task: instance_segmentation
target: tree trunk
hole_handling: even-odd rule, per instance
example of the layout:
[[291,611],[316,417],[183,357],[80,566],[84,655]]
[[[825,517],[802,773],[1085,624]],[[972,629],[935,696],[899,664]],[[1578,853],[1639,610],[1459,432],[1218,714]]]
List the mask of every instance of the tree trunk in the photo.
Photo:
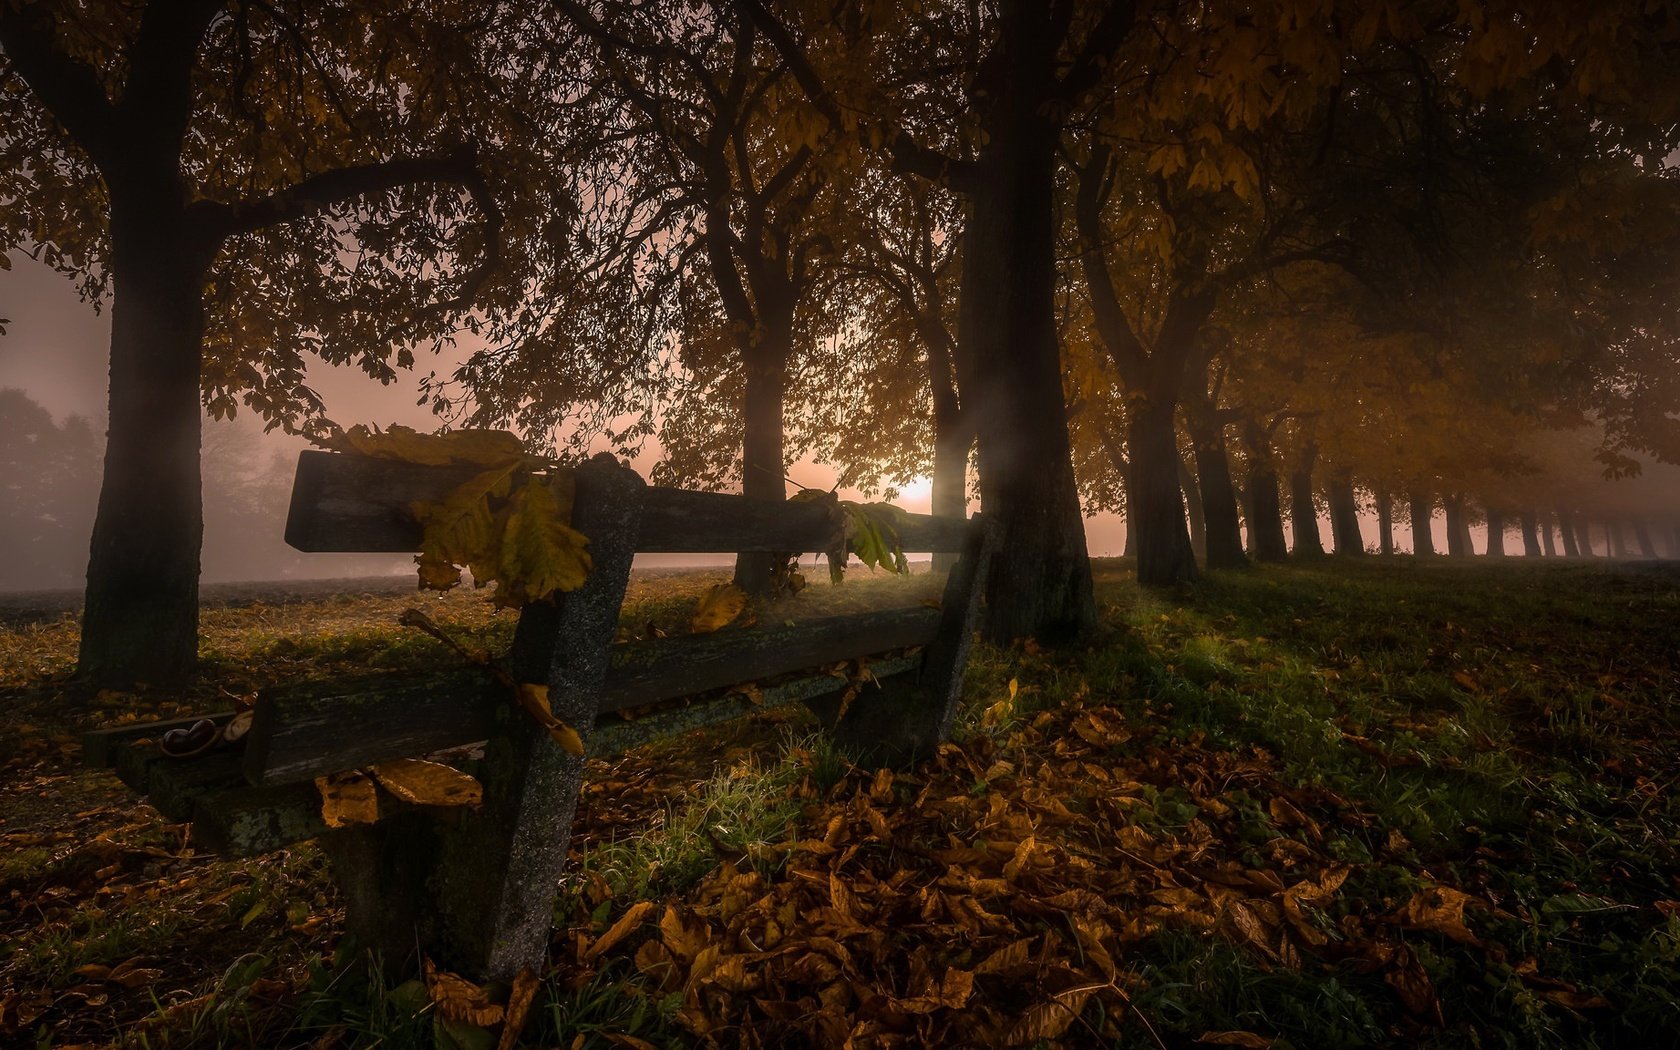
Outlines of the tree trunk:
[[1316,445],[1309,443],[1290,479],[1291,497],[1291,519],[1295,541],[1293,554],[1297,557],[1321,557],[1325,555],[1318,523],[1312,481],[1312,471],[1317,453]]
[[964,406],[976,429],[983,510],[998,530],[1001,551],[988,577],[986,638],[999,644],[1030,635],[1048,643],[1073,638],[1096,624],[1096,612],[1083,521],[1071,461],[1056,320],[1055,181],[1060,137],[1044,106],[1054,80],[1058,40],[1051,39],[1050,21],[1030,5],[1006,5],[998,95],[991,99],[982,121],[987,140],[978,159],[966,226],[960,310],[959,369]]
[[1680,560],[1680,523],[1676,523],[1671,528],[1669,532],[1669,558]]
[[1329,485],[1329,494],[1334,552],[1339,555],[1363,555],[1365,551],[1359,521],[1357,496],[1352,480],[1348,478],[1334,478]]
[[1644,558],[1657,558],[1657,553],[1647,523],[1642,517],[1634,520],[1632,524],[1634,535],[1640,551],[1640,556]]
[[1581,556],[1581,551],[1571,514],[1559,509],[1556,514],[1559,536],[1566,556],[1572,558]]
[[1443,507],[1445,513],[1449,557],[1467,557],[1474,553],[1466,521],[1463,497],[1455,494],[1443,497]]
[[[1597,557],[1592,534],[1592,521],[1585,513],[1579,513],[1574,517],[1575,531],[1581,556],[1586,557]],[[1606,555],[1608,555],[1608,546],[1606,546]]]
[[1413,556],[1432,556],[1436,553],[1432,533],[1433,500],[1429,496],[1415,493],[1409,497],[1409,509],[1413,539]]
[[[966,473],[973,435],[962,413],[955,383],[953,355],[948,333],[941,318],[923,315],[921,322],[928,355],[929,379],[935,434],[935,442],[930,496],[932,514],[963,518],[967,516],[967,486]],[[955,552],[935,552],[932,556],[933,572],[949,572],[960,556]]]
[[1505,555],[1504,537],[1505,521],[1503,512],[1490,506],[1485,511],[1487,522],[1487,534],[1486,555],[1492,557],[1501,557]]
[[1178,465],[1178,476],[1187,512],[1187,521],[1193,555],[1205,562],[1207,551],[1206,522],[1201,493],[1196,476],[1181,456]]
[[1393,497],[1387,491],[1379,490],[1374,494],[1374,500],[1379,530],[1379,552],[1386,556],[1396,553],[1393,534]]
[[1128,498],[1128,528],[1135,526],[1137,537],[1137,575],[1140,583],[1149,586],[1165,586],[1197,580],[1198,573],[1186,523],[1178,476],[1179,466],[1173,405],[1171,397],[1151,397],[1135,402],[1129,415],[1128,440],[1132,478]]
[[1607,549],[1615,558],[1630,558],[1630,551],[1626,544],[1625,532],[1621,519],[1609,518],[1604,521]]
[[138,685],[177,686],[189,680],[196,669],[199,557],[202,538],[200,373],[202,349],[202,284],[209,253],[192,243],[188,222],[174,196],[123,201],[114,193],[111,218],[113,300],[108,433],[102,485],[92,536],[77,676],[92,687],[121,689]]
[[[788,363],[792,341],[793,307],[791,302],[763,307],[757,340],[743,354],[745,377],[742,405],[743,433],[742,492],[749,499],[783,502],[785,495],[784,407]],[[733,582],[743,590],[754,595],[766,593],[771,586],[775,555],[768,552],[743,552],[738,554]]]
[[1218,440],[1205,443],[1198,441],[1195,455],[1200,482],[1207,541],[1206,563],[1208,568],[1242,568],[1248,566],[1248,559],[1243,550],[1241,524],[1237,494],[1232,479],[1229,457],[1222,436]]
[[1258,562],[1283,562],[1287,556],[1287,543],[1283,519],[1279,478],[1271,459],[1271,451],[1263,430],[1257,424],[1250,422],[1245,429],[1244,440],[1249,456],[1248,494],[1249,498],[1248,510],[1250,553]]
[[[1538,513],[1530,508],[1521,512],[1520,520],[1524,549],[1524,556],[1529,557],[1539,557],[1541,553],[1541,545],[1538,529]],[[1552,546],[1548,529],[1546,547]]]

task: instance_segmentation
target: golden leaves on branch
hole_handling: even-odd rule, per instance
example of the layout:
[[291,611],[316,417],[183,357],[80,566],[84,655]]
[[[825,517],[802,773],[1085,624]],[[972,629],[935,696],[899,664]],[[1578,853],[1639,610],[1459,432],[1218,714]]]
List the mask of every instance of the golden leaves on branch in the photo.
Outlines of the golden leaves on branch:
[[581,586],[591,567],[587,538],[569,526],[573,493],[572,474],[548,460],[527,454],[516,436],[506,431],[464,430],[426,435],[396,424],[381,432],[359,424],[343,431],[329,421],[321,421],[326,435],[312,438],[318,445],[338,451],[427,466],[477,467],[481,470],[437,502],[416,502],[409,508],[422,529],[421,553],[415,557],[421,589],[448,590],[460,584],[462,568],[472,573],[475,586],[497,585],[491,600],[500,607],[517,608]]

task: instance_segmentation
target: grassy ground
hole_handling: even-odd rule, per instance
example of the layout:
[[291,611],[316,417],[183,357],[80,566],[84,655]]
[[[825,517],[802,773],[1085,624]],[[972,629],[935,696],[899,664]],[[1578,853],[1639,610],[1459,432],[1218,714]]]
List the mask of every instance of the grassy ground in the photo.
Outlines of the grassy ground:
[[[770,718],[592,765],[544,984],[524,1036],[529,1045],[890,1045],[1640,1047],[1680,1044],[1680,565],[1461,564],[1372,561],[1225,573],[1180,594],[1140,593],[1120,562],[1098,566],[1103,631],[1077,651],[980,650],[971,665],[959,740],[913,772],[849,769],[808,720]],[[382,987],[337,933],[341,920],[319,851],[310,844],[238,864],[204,856],[105,773],[79,770],[76,730],[134,714],[225,707],[223,696],[306,675],[449,661],[441,646],[393,624],[409,598],[349,597],[208,612],[205,683],[189,696],[101,698],[89,712],[66,712],[57,687],[75,648],[73,621],[15,625],[0,639],[0,1041],[9,1044],[491,1046],[494,1030],[445,1019],[420,984]],[[709,575],[669,573],[639,579],[624,618],[627,631],[678,630]],[[758,613],[775,620],[927,595],[933,582],[866,580]],[[466,594],[429,610],[465,634],[494,643],[512,626]]]

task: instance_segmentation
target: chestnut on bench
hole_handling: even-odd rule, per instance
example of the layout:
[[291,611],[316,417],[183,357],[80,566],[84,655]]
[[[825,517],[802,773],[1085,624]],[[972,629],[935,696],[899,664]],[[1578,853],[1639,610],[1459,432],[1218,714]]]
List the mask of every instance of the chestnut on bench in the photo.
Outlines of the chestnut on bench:
[[[552,901],[566,853],[585,760],[566,753],[479,668],[292,684],[262,691],[242,746],[184,760],[163,756],[155,738],[194,719],[127,726],[89,733],[84,750],[90,764],[108,766],[170,819],[192,822],[194,840],[226,855],[249,856],[319,835],[346,899],[348,930],[395,968],[416,965],[415,951],[483,979],[507,979],[540,963],[550,932]],[[981,521],[904,514],[899,531],[904,550],[961,552],[937,609],[918,607],[829,617],[800,624],[617,644],[613,640],[635,552],[823,551],[840,546],[844,519],[833,502],[766,503],[739,496],[648,487],[636,473],[604,454],[576,468],[572,525],[589,538],[593,567],[581,589],[523,608],[504,665],[519,682],[548,683],[552,712],[582,734],[589,755],[600,755],[775,706],[804,703],[824,718],[840,747],[857,761],[902,766],[929,752],[950,734],[993,542]],[[474,468],[436,467],[326,452],[301,452],[286,532],[287,542],[301,551],[414,551],[420,530],[407,509],[414,501],[439,499],[473,474]],[[380,822],[327,831],[314,781],[317,776],[476,744],[484,755],[472,770],[484,786],[483,805],[465,811],[406,806],[382,796]],[[839,661],[879,656],[869,667],[878,684],[862,688],[837,719],[847,683],[822,669]],[[683,696],[697,699],[627,720],[616,713]],[[747,682],[763,683],[754,700],[723,690]]]

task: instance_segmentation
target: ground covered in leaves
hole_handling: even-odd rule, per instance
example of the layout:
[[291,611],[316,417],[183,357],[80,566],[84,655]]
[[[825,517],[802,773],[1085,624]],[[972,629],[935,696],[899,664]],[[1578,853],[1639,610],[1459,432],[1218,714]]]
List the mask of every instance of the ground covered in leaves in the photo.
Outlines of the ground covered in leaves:
[[[1373,560],[1226,573],[1181,594],[1140,593],[1120,563],[1098,568],[1103,632],[1076,651],[980,650],[972,662],[960,737],[914,771],[850,769],[809,720],[771,718],[592,764],[547,972],[522,1037],[532,1046],[1505,1046],[1680,1045],[1680,567],[1573,563],[1472,565]],[[73,711],[59,684],[75,649],[73,620],[14,622],[0,636],[0,1043],[23,1045],[496,1046],[498,1006],[465,1016],[437,981],[385,987],[337,932],[341,917],[318,850],[309,844],[246,862],[209,858],[104,773],[79,769],[78,729],[144,713],[207,710],[272,681],[450,660],[436,642],[394,624],[408,597],[356,596],[207,611],[205,683],[187,697],[107,696]],[[624,619],[627,634],[677,631],[715,573],[661,573],[638,578]],[[860,580],[757,612],[761,622],[927,596],[932,582]],[[466,637],[503,639],[512,622],[466,594],[427,607]]]

